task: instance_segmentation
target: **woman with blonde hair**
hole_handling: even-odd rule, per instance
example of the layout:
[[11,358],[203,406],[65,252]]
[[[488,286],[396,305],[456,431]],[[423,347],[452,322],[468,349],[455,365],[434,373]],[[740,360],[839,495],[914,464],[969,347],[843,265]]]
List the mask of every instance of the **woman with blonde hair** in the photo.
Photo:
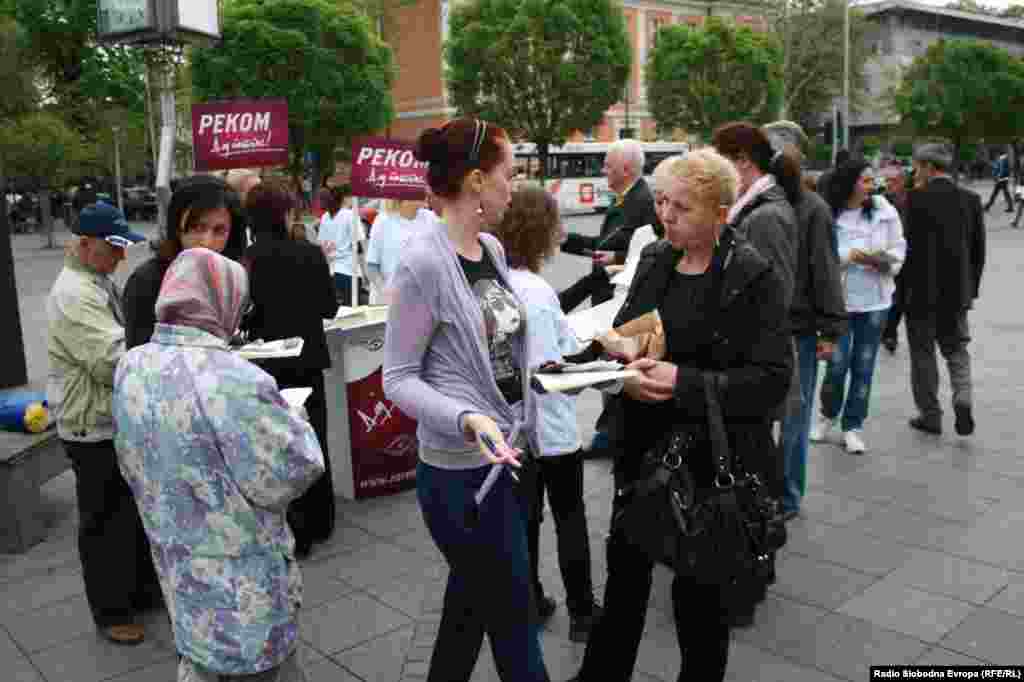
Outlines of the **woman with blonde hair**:
[[420,200],[387,200],[372,225],[366,258],[367,274],[371,284],[370,303],[383,303],[388,301],[387,287],[391,277],[396,269],[410,239],[428,224],[420,210],[426,205]]
[[[635,497],[638,483],[646,478],[645,454],[659,449],[678,434],[685,434],[688,446],[685,459],[700,496],[714,484],[705,386],[716,385],[735,467],[755,474],[771,467],[773,411],[787,392],[792,369],[792,349],[786,326],[787,310],[782,281],[769,262],[726,222],[736,197],[740,178],[731,162],[708,147],[672,161],[663,173],[661,215],[666,238],[645,248],[616,327],[656,309],[663,320],[666,343],[664,360],[640,359],[628,365],[642,374],[625,382],[622,406],[609,421],[609,436],[620,455],[614,464],[615,493],[608,544],[604,615],[590,636],[578,681],[628,682],[632,677],[651,591],[653,563],[617,520]],[[679,680],[721,681],[725,678],[731,622],[754,611],[760,596],[757,590],[743,590],[741,597],[722,584],[677,573],[672,585],[672,599],[682,663]]]

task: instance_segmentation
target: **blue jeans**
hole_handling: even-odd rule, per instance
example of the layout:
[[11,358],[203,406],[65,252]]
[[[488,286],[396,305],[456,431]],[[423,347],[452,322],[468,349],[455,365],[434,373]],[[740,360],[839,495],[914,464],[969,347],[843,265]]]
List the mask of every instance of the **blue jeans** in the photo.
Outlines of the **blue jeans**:
[[814,392],[817,382],[817,337],[813,335],[794,337],[797,356],[800,398],[799,404],[788,410],[783,423],[784,483],[782,506],[784,512],[799,510],[802,498],[806,490],[806,467],[809,444],[809,436],[814,400]]
[[541,651],[538,624],[533,614],[526,532],[522,510],[510,473],[503,471],[477,511],[474,496],[491,467],[466,470],[444,470],[421,462],[417,468],[417,495],[428,530],[450,567],[439,631],[430,663],[428,682],[462,682],[470,680],[486,631],[500,679],[509,682],[549,682]]
[[[878,311],[849,314],[849,332],[840,339],[826,373],[821,390],[821,410],[824,417],[834,419],[842,413],[841,427],[844,432],[862,428],[868,412],[870,394],[882,332],[887,322],[888,312],[888,308]],[[846,386],[847,373],[850,379],[848,392]]]

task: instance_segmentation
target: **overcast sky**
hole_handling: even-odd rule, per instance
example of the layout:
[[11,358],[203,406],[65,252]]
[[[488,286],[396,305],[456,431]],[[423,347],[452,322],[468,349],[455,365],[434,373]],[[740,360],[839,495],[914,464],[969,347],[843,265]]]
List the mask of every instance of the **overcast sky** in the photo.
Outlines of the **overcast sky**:
[[[1000,9],[1004,9],[1014,4],[1020,4],[1022,0],[980,0],[979,4],[991,7],[995,7]],[[949,4],[950,0],[916,0],[926,4],[941,5],[939,6]]]

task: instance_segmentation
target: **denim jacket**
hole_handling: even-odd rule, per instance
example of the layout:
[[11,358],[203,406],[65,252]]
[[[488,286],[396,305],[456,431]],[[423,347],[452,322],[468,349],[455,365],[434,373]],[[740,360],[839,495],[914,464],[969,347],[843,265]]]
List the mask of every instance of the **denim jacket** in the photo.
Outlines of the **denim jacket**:
[[133,491],[151,546],[174,631],[178,652],[206,669],[228,675],[253,674],[281,664],[297,646],[301,577],[293,555],[294,539],[285,519],[286,507],[324,472],[323,456],[312,427],[287,407],[272,376],[229,351],[223,339],[196,328],[158,324],[151,341],[126,353],[116,369],[113,405],[120,470]]

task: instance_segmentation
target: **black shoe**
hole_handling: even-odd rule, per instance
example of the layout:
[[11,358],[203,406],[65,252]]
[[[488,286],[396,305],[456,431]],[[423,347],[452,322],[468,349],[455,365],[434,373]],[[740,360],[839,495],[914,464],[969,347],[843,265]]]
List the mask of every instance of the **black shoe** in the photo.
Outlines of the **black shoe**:
[[554,599],[547,596],[542,596],[538,601],[538,605],[537,609],[538,613],[538,617],[541,624],[546,624],[553,615],[557,608],[557,604]]
[[883,337],[882,344],[887,350],[890,354],[894,354],[898,347],[898,339],[894,337]]
[[972,409],[970,405],[962,404],[954,405],[955,419],[955,430],[958,435],[963,436],[968,436],[974,433],[975,428],[975,424],[972,413]]
[[569,638],[571,642],[582,643],[587,642],[592,631],[595,625],[599,622],[603,615],[603,608],[596,603],[592,603],[590,614],[571,617]]
[[1008,213],[1014,213],[1015,209],[1013,208],[1007,208],[1005,212]]
[[303,560],[309,558],[311,554],[313,544],[311,540],[298,541],[298,539],[295,544],[294,554],[297,559]]
[[923,418],[925,417],[918,416],[909,420],[909,424],[911,428],[927,433],[935,435],[941,435],[942,431],[941,423],[936,422]]
[[782,513],[782,517],[783,521],[787,523],[799,518],[800,511],[796,509],[792,509],[794,510],[789,510]]

